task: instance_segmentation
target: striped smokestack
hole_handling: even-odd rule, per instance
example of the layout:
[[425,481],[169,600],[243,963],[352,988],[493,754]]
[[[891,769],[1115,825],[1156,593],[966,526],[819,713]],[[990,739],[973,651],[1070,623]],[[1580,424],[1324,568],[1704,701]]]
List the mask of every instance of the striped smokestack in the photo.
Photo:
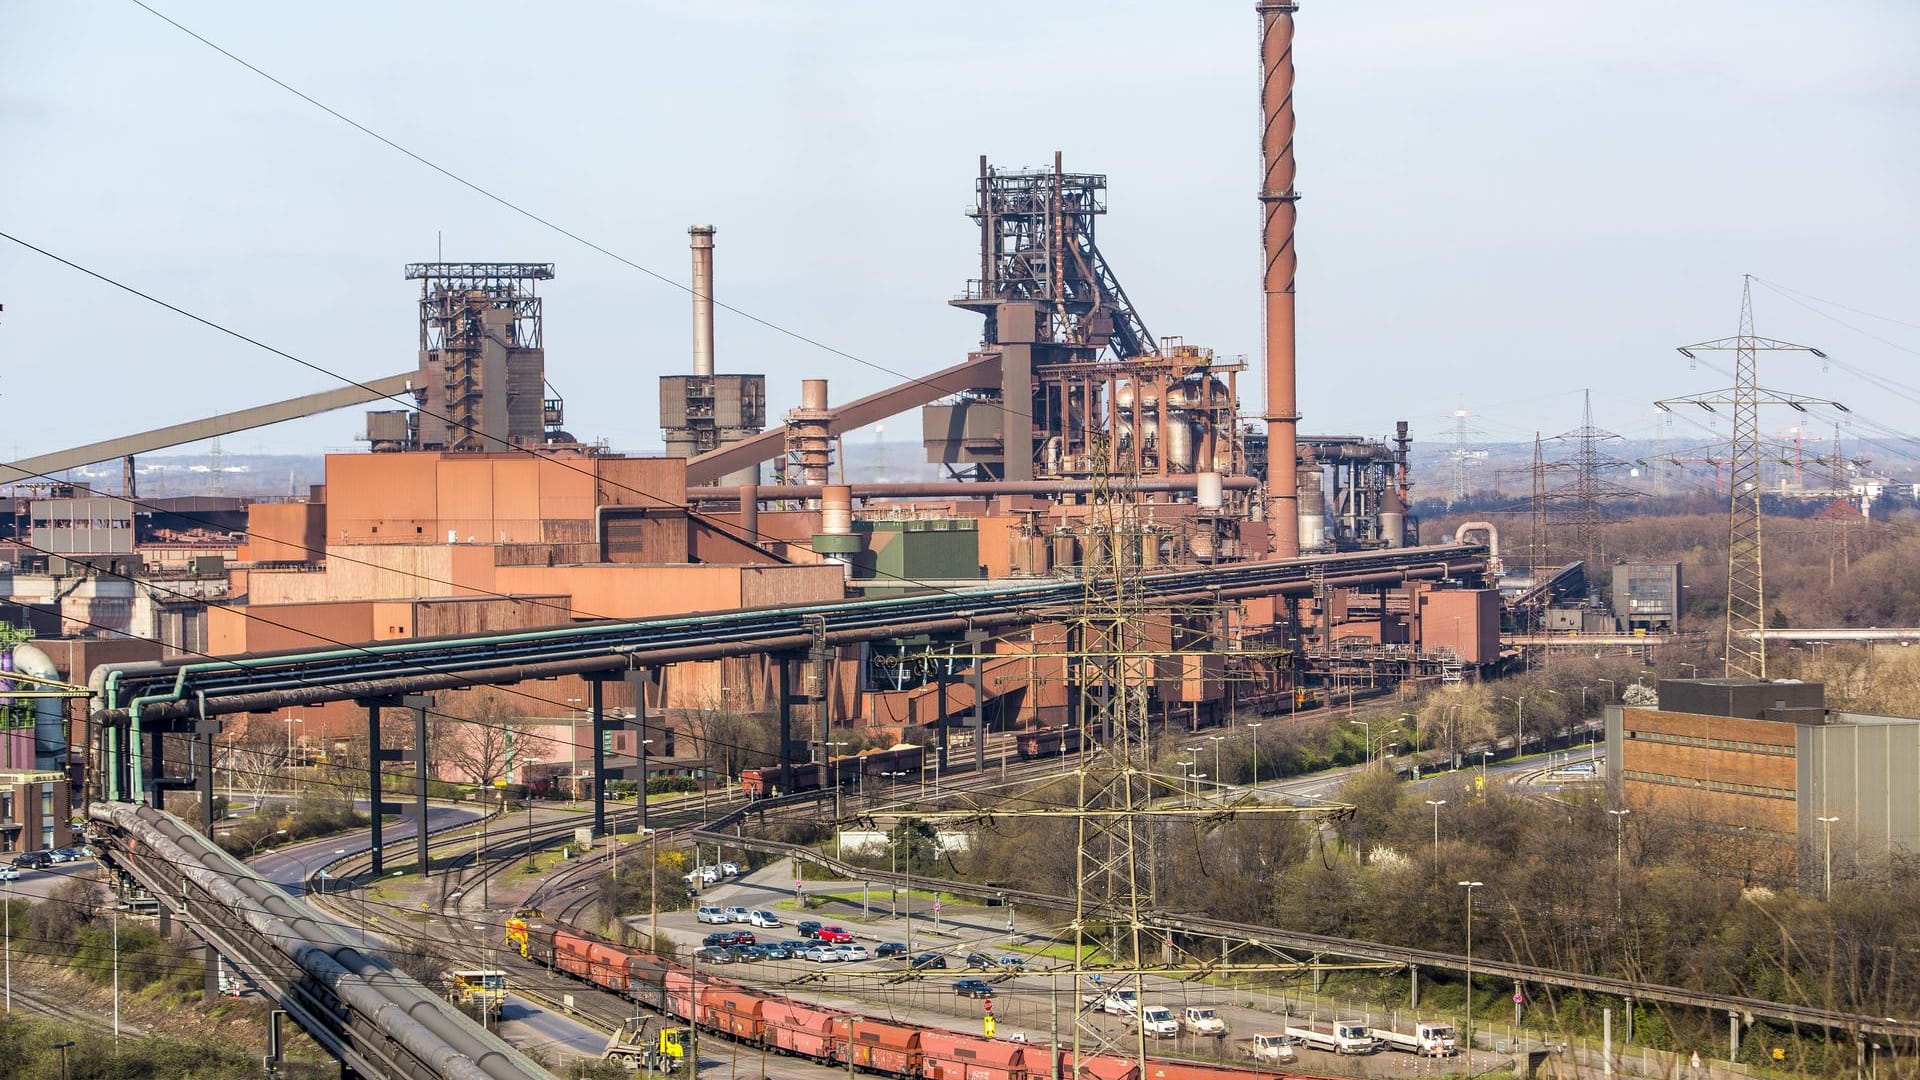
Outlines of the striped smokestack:
[[1267,444],[1267,519],[1270,553],[1278,557],[1295,557],[1300,551],[1296,457],[1297,424],[1295,334],[1295,274],[1297,261],[1294,243],[1296,216],[1293,91],[1295,77],[1292,53],[1294,3],[1264,0],[1255,6],[1261,22],[1263,179],[1259,196],[1264,212],[1265,371]]

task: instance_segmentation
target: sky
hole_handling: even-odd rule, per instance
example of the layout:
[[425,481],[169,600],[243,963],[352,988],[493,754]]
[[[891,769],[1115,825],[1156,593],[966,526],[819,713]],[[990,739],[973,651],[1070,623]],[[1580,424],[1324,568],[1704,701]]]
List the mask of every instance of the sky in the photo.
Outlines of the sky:
[[[149,0],[157,10],[419,155],[675,282],[686,281],[688,224],[717,226],[717,297],[764,322],[719,313],[719,369],[767,373],[772,415],[797,404],[799,378],[826,376],[838,401],[956,363],[978,339],[978,320],[945,304],[977,270],[977,231],[966,215],[979,154],[1002,166],[1064,164],[1110,177],[1100,245],[1152,331],[1260,361],[1257,21],[1250,2],[970,3],[964,10],[873,2],[264,4],[203,0]],[[1462,408],[1477,441],[1521,440],[1578,426],[1582,388],[1592,388],[1597,422],[1629,436],[1656,434],[1653,400],[1726,385],[1672,350],[1735,332],[1743,272],[1753,274],[1760,333],[1819,345],[1836,360],[1769,359],[1763,382],[1848,404],[1880,434],[1920,430],[1916,177],[1920,167],[1920,6],[1904,0],[1694,0],[1687,3],[1353,0],[1305,4],[1296,19],[1300,398],[1306,432],[1386,434],[1404,417],[1418,439],[1447,440]],[[372,379],[416,365],[415,289],[402,265],[434,259],[545,261],[548,370],[576,435],[634,453],[658,449],[657,377],[689,369],[688,296],[437,174],[278,88],[126,0],[61,5],[0,0],[0,229],[340,375]],[[0,450],[8,459],[331,387],[335,382],[0,240],[0,399],[10,423]],[[363,421],[351,410],[226,439],[228,452],[353,450]],[[1712,434],[1690,415],[1673,435]]]

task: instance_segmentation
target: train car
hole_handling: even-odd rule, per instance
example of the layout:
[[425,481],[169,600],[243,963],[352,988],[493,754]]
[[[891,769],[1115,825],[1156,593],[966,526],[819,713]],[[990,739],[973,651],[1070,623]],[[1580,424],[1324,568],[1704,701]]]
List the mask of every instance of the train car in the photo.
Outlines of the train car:
[[554,932],[551,965],[554,969],[588,982],[592,982],[592,948],[597,938],[571,928],[563,928]]
[[[926,1029],[921,1032],[920,1043],[923,1052],[922,1073],[926,1080],[1041,1080],[1046,1076],[1046,1051],[1026,1044],[992,1039],[939,1029]],[[1034,1065],[1029,1068],[1026,1055],[1029,1048],[1035,1051]]]
[[1077,1080],[1140,1080],[1137,1067],[1132,1059],[1105,1055],[1092,1055],[1076,1068],[1074,1054],[1069,1050],[1061,1050],[1059,1061],[1060,1077],[1073,1077]]
[[588,951],[589,969],[587,979],[606,989],[623,995],[627,994],[630,980],[629,966],[635,951],[604,940],[595,940],[590,943]]
[[742,790],[748,798],[765,798],[779,795],[802,793],[819,790],[825,786],[826,766],[817,762],[792,764],[792,786],[783,790],[780,785],[780,769],[776,767],[746,769],[741,772]]
[[840,1047],[846,1042],[846,1016],[842,1014],[815,1008],[787,998],[771,998],[763,1006],[762,1015],[766,1045],[777,1052],[824,1062],[832,1062],[841,1057]]
[[863,1017],[853,1017],[851,1048],[854,1066],[870,1071],[906,1077],[921,1076],[923,1054],[921,1045],[924,1029],[915,1026]]
[[543,964],[550,965],[552,961],[554,932],[561,926],[547,920],[538,910],[524,909],[508,919],[505,924],[507,944],[510,950],[525,958]]
[[768,997],[731,984],[718,984],[701,995],[705,1011],[705,1022],[715,1031],[755,1046],[764,1045],[764,1023],[761,1012]]
[[666,988],[666,979],[668,972],[683,969],[652,954],[635,950],[628,956],[628,984],[627,995],[632,999],[662,1014],[669,1012]]
[[1057,757],[1063,753],[1072,753],[1080,750],[1083,737],[1082,729],[1076,726],[1061,726],[1057,727],[1033,729],[1020,734],[1017,741],[1019,757],[1024,760],[1033,760]]
[[1293,1080],[1328,1080],[1324,1078],[1291,1071],[1268,1070],[1264,1071],[1240,1067],[1154,1058],[1149,1060],[1145,1080],[1272,1080],[1279,1075]]

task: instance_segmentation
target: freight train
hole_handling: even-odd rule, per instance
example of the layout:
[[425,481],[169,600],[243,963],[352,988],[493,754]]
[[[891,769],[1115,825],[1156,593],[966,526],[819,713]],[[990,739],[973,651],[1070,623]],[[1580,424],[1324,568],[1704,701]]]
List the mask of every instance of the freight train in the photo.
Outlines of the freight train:
[[925,752],[923,746],[903,745],[886,750],[878,750],[837,757],[825,762],[796,763],[792,765],[792,786],[785,790],[780,789],[780,768],[774,767],[744,769],[741,773],[742,790],[749,799],[810,792],[829,788],[837,781],[842,788],[851,788],[857,784],[886,783],[886,773],[917,774],[922,768]]
[[507,922],[507,946],[529,960],[682,1021],[750,1047],[907,1080],[1223,1080],[1327,1080],[1298,1073],[1152,1058],[1142,1078],[1129,1058],[1090,1054],[1076,1069],[1073,1052],[1019,1041],[987,1038],[946,1029],[882,1019],[815,1006],[740,985],[530,912],[516,915]]

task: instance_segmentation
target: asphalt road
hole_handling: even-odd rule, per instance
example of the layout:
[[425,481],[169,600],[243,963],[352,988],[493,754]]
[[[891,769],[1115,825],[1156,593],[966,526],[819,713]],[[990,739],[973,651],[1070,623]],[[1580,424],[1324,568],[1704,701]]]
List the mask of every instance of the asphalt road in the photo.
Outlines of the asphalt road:
[[[363,830],[269,849],[246,861],[262,876],[292,893],[304,892],[304,880],[333,859],[370,850],[372,845],[370,831]],[[483,812],[476,807],[430,804],[428,810],[428,828],[432,830],[479,819]],[[415,832],[415,822],[410,818],[383,823],[382,846],[393,848],[405,845],[409,848]]]
[[97,863],[91,859],[83,859],[78,861],[57,865],[43,869],[19,869],[18,879],[3,885],[13,898],[33,900],[45,899],[61,884],[70,878],[97,870]]

